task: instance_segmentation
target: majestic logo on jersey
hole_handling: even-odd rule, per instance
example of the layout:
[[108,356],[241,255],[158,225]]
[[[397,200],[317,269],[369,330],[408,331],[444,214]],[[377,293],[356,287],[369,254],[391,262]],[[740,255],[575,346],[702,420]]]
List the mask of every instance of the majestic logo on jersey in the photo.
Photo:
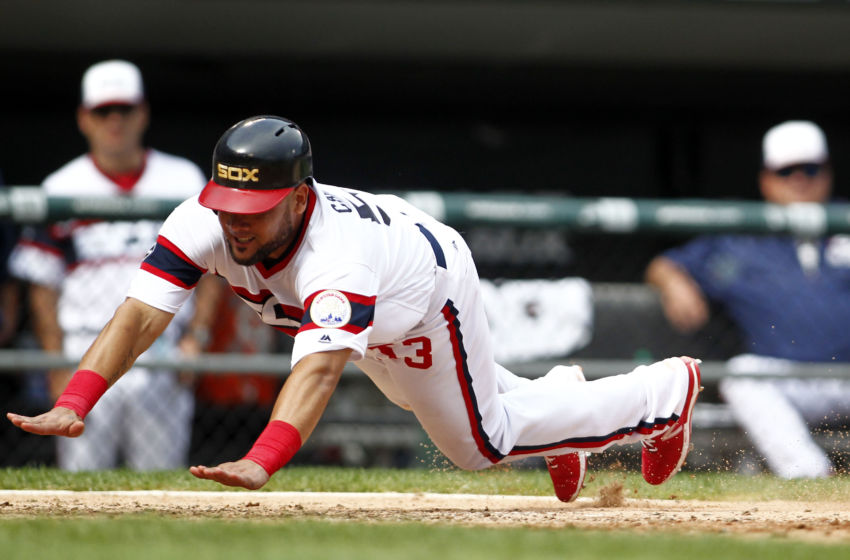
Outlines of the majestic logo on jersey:
[[229,166],[218,162],[217,167],[217,175],[221,178],[241,182],[258,182],[259,180],[257,176],[259,172],[258,168],[249,169],[249,168]]
[[347,324],[351,318],[352,312],[351,305],[347,297],[342,293],[336,290],[326,290],[315,296],[310,307],[310,317],[313,323],[320,327],[329,328],[338,328]]

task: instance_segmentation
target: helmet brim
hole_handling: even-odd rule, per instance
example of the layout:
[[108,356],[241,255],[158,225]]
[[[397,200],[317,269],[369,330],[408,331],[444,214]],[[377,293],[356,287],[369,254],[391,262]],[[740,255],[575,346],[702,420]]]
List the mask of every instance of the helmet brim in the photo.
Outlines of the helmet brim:
[[206,184],[199,197],[199,201],[202,206],[215,210],[238,214],[256,214],[269,211],[282,201],[294,188],[290,188],[266,190],[254,190],[229,187],[218,184],[211,180]]

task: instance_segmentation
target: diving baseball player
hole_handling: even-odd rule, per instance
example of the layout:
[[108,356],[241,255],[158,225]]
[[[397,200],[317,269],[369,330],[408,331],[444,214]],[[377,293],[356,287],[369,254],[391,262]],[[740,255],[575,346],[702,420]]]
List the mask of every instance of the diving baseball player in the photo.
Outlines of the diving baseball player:
[[269,423],[245,458],[213,467],[191,466],[194,476],[251,489],[259,488],[294,455],[314,429],[348,361],[353,361],[393,403],[412,411],[437,447],[456,465],[465,469],[478,469],[528,456],[554,457],[548,463],[558,497],[567,501],[578,495],[585,473],[584,451],[601,451],[612,445],[642,441],[642,476],[653,485],[663,483],[681,467],[690,446],[691,414],[700,388],[697,360],[675,357],[617,376],[584,383],[577,367],[556,367],[541,379],[529,380],[514,375],[495,362],[476,270],[469,251],[460,234],[398,198],[322,184],[313,178],[311,146],[305,134],[295,123],[275,116],[258,116],[241,121],[226,131],[215,146],[211,179],[199,196],[188,199],[167,218],[152,252],[143,262],[124,302],[84,358],[71,384],[52,410],[33,419],[9,413],[10,420],[22,429],[41,434],[76,435],[84,431],[84,417],[107,388],[167,325],[205,273],[220,275],[265,322],[294,336],[291,371],[278,397]]

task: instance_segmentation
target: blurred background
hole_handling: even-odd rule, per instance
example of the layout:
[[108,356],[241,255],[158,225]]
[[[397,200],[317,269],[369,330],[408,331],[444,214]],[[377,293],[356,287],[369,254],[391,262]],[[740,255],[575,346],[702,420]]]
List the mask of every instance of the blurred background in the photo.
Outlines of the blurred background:
[[[120,57],[138,64],[144,76],[153,119],[146,143],[161,150],[186,156],[207,171],[214,142],[227,127],[248,115],[268,113],[289,117],[304,128],[313,143],[316,175],[321,182],[374,191],[423,190],[657,198],[759,199],[756,183],[763,132],[786,118],[818,121],[829,137],[839,197],[846,195],[845,180],[850,170],[850,3],[841,1],[646,0],[642,1],[376,0],[111,0],[1,0],[0,5],[0,170],[7,185],[38,185],[45,175],[87,149],[74,121],[82,72],[94,61]],[[643,290],[630,291],[627,286],[641,283],[644,267],[659,250],[683,242],[682,236],[576,234],[472,227],[466,233],[485,278],[585,278],[596,286],[627,285],[612,296],[615,307],[631,302],[659,324],[655,341],[669,345],[683,341],[664,329],[662,318]],[[596,332],[593,343],[576,357],[631,357],[637,351],[655,352],[638,340],[626,348]],[[711,325],[695,343],[716,359],[734,353],[736,341],[722,342]],[[208,461],[221,451],[197,455]],[[645,332],[650,321],[635,326]]]
[[[207,170],[214,141],[229,125],[251,114],[272,113],[294,119],[307,131],[315,147],[315,170],[321,181],[369,190],[417,189],[562,193],[577,196],[755,198],[761,134],[772,124],[792,117],[819,121],[830,140],[841,191],[844,161],[850,148],[850,6],[844,1],[727,1],[715,0],[487,1],[173,0],[57,1],[3,0],[0,10],[0,74],[4,101],[0,106],[0,165],[7,184],[33,184],[86,148],[73,120],[82,72],[92,63],[107,58],[126,58],[141,66],[153,111],[149,145],[188,157]],[[634,279],[633,270],[604,268],[604,273]],[[576,258],[577,273],[593,278],[597,273]],[[596,245],[576,245],[579,255],[596,253]],[[627,255],[645,255],[630,241]]]

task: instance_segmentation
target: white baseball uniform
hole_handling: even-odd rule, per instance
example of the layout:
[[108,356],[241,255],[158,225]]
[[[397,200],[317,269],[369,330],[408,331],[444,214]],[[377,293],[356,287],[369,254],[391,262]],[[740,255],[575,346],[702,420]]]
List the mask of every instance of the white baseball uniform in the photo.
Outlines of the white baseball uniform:
[[412,410],[436,446],[459,467],[477,470],[505,460],[537,455],[555,455],[574,450],[601,450],[615,443],[628,443],[656,435],[676,420],[683,407],[689,379],[681,360],[669,360],[638,368],[629,374],[580,384],[562,367],[534,381],[516,376],[496,364],[476,270],[468,248],[458,233],[396,197],[312,183],[304,219],[294,242],[281,257],[252,266],[240,266],[231,259],[216,215],[193,198],[186,201],[167,218],[153,252],[145,259],[128,295],[167,312],[176,312],[203,273],[211,272],[226,278],[237,295],[259,314],[264,322],[294,336],[292,366],[309,353],[350,348],[352,359],[396,405]]
[[[123,300],[141,261],[156,241],[161,222],[150,220],[128,221],[88,221],[74,220],[53,225],[25,236],[16,248],[9,263],[14,275],[31,282],[59,289],[58,320],[64,336],[63,347],[69,357],[80,358]],[[102,399],[86,419],[86,430],[80,438],[57,438],[57,457],[60,468],[71,470],[89,470],[116,467],[122,456],[129,467],[139,470],[177,468],[187,463],[194,401],[189,389],[180,384],[173,372],[158,372],[136,367],[127,372]],[[79,156],[46,178],[43,186],[48,196],[88,196],[150,198],[185,198],[199,193],[206,181],[200,169],[188,160],[153,150],[148,150],[144,170],[130,190],[124,190],[98,169],[90,155]],[[175,322],[145,355],[174,356],[182,320]],[[181,319],[191,311],[187,307]]]

